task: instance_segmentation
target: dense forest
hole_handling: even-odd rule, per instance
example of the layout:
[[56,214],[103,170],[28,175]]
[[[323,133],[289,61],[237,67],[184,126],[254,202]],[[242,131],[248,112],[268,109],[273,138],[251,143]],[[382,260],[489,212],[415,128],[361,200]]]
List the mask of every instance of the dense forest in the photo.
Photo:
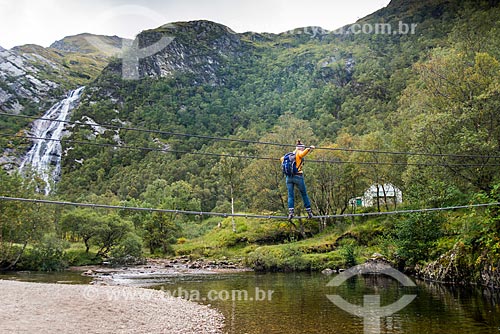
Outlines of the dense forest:
[[[140,80],[123,80],[122,59],[112,59],[103,71],[87,83],[80,105],[73,113],[69,137],[65,138],[61,181],[55,184],[50,199],[87,203],[206,212],[235,212],[283,215],[286,211],[286,188],[278,160],[297,139],[318,147],[306,160],[306,181],[315,214],[324,216],[351,213],[459,206],[500,201],[500,121],[498,112],[500,105],[500,9],[497,1],[394,1],[387,7],[357,22],[357,27],[372,27],[380,22],[402,29],[414,23],[415,33],[401,30],[390,34],[333,32],[307,27],[279,34],[235,33],[225,26],[206,21],[176,23],[138,34],[139,45],[148,45],[164,36],[176,37],[164,51],[139,61]],[[500,259],[500,244],[497,206],[391,216],[299,220],[295,223],[271,220],[216,218],[156,212],[135,212],[0,201],[0,267],[35,267],[48,270],[110,258],[119,261],[146,256],[189,255],[193,257],[230,258],[261,270],[316,270],[346,267],[378,253],[400,267],[425,272],[431,267],[454,265],[456,272],[446,272],[436,279],[499,284],[495,279],[485,282],[485,270],[491,273]],[[1,171],[0,195],[13,197],[40,198],[41,179],[34,175],[28,178]],[[376,184],[392,184],[403,192],[403,203],[378,202],[372,207],[354,207],[351,201]],[[26,150],[31,142],[22,136],[25,123],[3,116],[1,125],[22,134],[18,138],[1,141],[7,147]]]

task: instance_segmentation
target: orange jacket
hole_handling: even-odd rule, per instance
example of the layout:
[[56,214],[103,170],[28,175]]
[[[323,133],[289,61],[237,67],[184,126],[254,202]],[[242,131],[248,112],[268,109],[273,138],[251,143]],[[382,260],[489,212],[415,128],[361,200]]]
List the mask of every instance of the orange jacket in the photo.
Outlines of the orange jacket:
[[303,169],[303,160],[306,155],[312,150],[309,147],[302,151],[297,149],[294,151],[296,155],[295,156],[297,169],[299,174],[302,174],[303,172],[302,167]]

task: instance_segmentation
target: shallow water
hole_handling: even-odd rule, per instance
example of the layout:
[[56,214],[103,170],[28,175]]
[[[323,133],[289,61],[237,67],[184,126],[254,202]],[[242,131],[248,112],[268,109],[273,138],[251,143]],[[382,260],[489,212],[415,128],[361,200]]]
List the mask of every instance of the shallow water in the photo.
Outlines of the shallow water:
[[[353,277],[338,287],[327,286],[334,276],[328,276],[317,273],[279,273],[257,274],[250,272],[225,274],[187,274],[162,277],[123,275],[117,278],[120,284],[146,286],[164,290],[166,294],[181,297],[205,304],[209,304],[220,310],[226,318],[225,333],[232,334],[283,333],[289,334],[316,333],[320,334],[333,333],[343,334],[376,333],[375,329],[364,325],[363,318],[351,314],[335,305],[327,296],[337,294],[351,304],[363,306],[365,294],[380,296],[380,306],[386,306],[397,301],[405,295],[416,295],[415,299],[400,311],[379,319],[378,327],[381,333],[429,334],[456,333],[500,333],[500,292],[478,287],[453,287],[420,281],[416,281],[416,287],[404,287],[397,281],[389,277],[370,275]],[[17,279],[28,281],[70,283],[88,283],[90,279],[75,272],[58,273],[23,273],[0,275],[0,279]]]
[[154,288],[164,289],[166,293],[186,297],[214,306],[222,312],[226,318],[226,333],[234,334],[281,333],[291,334],[306,333],[339,333],[352,334],[377,332],[373,329],[365,329],[363,319],[338,308],[326,295],[339,295],[350,303],[362,306],[364,302],[364,295],[380,295],[380,307],[392,304],[404,295],[416,295],[415,299],[406,307],[394,314],[380,318],[380,333],[430,334],[439,333],[500,333],[500,293],[480,288],[457,288],[417,281],[417,287],[402,287],[400,283],[388,277],[371,275],[354,277],[338,287],[326,286],[333,277],[320,274],[292,273],[257,274],[251,273],[234,274],[171,279],[164,284]]
[[16,280],[30,282],[49,283],[72,284],[88,284],[92,281],[91,277],[82,276],[81,272],[75,271],[49,272],[23,271],[13,272],[0,273],[0,279],[7,280]]

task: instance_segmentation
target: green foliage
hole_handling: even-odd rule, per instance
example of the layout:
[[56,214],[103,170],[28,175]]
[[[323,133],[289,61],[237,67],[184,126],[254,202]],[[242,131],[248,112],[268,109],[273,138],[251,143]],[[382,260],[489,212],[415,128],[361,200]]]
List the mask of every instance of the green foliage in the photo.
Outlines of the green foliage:
[[94,243],[99,249],[96,256],[107,256],[110,251],[116,246],[118,246],[127,235],[132,229],[132,223],[129,221],[123,219],[116,214],[109,214],[101,221],[97,227],[97,232],[94,240],[93,241]]
[[246,261],[254,270],[261,271],[302,271],[308,269],[308,264],[302,257],[302,253],[294,247],[287,245],[279,247],[273,246],[265,246],[257,248],[256,250],[249,255]]
[[152,255],[158,250],[162,253],[165,254],[171,253],[171,245],[175,243],[179,234],[180,229],[178,224],[170,219],[166,214],[155,212],[150,215],[144,223],[144,229],[146,233],[144,240],[148,246]]
[[143,254],[142,247],[142,241],[136,234],[132,233],[128,233],[118,245],[114,247],[110,253],[111,262],[114,264],[135,264],[142,261]]
[[[0,201],[0,268],[13,268],[22,257],[27,247],[41,241],[45,234],[52,231],[51,221],[53,213],[50,207],[33,203],[22,203],[18,202]],[[4,170],[0,169],[0,194],[4,196],[34,198],[41,197],[37,192],[37,185],[38,179],[36,175],[31,179],[24,179],[18,174],[9,175]]]
[[85,245],[85,252],[89,253],[90,247],[94,245],[98,248],[95,258],[105,257],[113,248],[118,247],[123,240],[133,229],[132,222],[124,219],[115,213],[109,213],[107,214],[90,209],[80,208],[64,213],[61,219],[61,231],[65,233],[72,238],[76,238],[83,241]]
[[[478,6],[465,10],[459,4],[442,12],[447,21],[436,28],[437,17],[424,15],[420,11],[433,13],[437,4],[412,6],[402,11],[419,24],[418,36],[361,35],[345,37],[328,35],[317,38],[290,34],[275,36],[241,36],[241,56],[233,58],[216,71],[218,85],[184,73],[169,77],[122,81],[115,72],[121,63],[116,59],[90,88],[91,94],[74,113],[74,120],[89,117],[99,123],[125,123],[156,130],[289,144],[299,137],[308,143],[329,147],[360,149],[367,152],[343,151],[317,151],[314,158],[344,162],[340,164],[307,164],[308,184],[315,209],[320,215],[346,212],[350,198],[358,196],[371,184],[389,182],[404,190],[406,198],[437,198],[423,205],[439,204],[439,193],[453,188],[465,193],[479,189],[486,190],[497,177],[496,168],[477,158],[466,159],[468,163],[479,164],[479,170],[464,166],[456,168],[435,166],[423,167],[403,164],[465,163],[458,157],[441,157],[374,155],[371,150],[495,155],[496,122],[491,122],[497,105],[498,71],[495,27],[482,24],[484,17],[494,17],[495,9]],[[58,189],[64,197],[74,198],[84,193],[101,195],[110,192],[125,201],[141,199],[143,205],[176,208],[182,206],[206,211],[235,209],[275,212],[286,211],[284,183],[277,163],[270,161],[199,155],[189,153],[278,157],[284,154],[284,148],[233,142],[214,141],[207,138],[120,131],[120,141],[129,145],[156,148],[169,146],[165,153],[86,146],[74,146],[64,158],[63,177]],[[101,134],[95,133],[87,125],[73,128],[72,139],[87,140],[95,137],[97,143],[116,144],[115,132],[110,129]],[[463,53],[471,39],[466,34],[468,17],[483,34],[472,53]],[[216,38],[225,38],[225,32],[217,28],[196,45],[202,58],[209,51],[201,46]],[[188,24],[182,25],[177,41],[191,45],[193,36]],[[172,196],[172,186],[178,182],[184,194]],[[157,33],[176,33],[162,27]],[[390,10],[389,22],[395,18]],[[416,191],[419,183],[425,188]],[[389,210],[388,205],[377,210]],[[437,194],[426,195],[436,189]]]
[[85,247],[81,248],[71,248],[66,251],[66,256],[67,262],[69,266],[79,266],[94,265],[98,265],[102,263],[102,258],[97,256],[92,252],[86,252]]
[[[500,149],[497,139],[500,133],[500,125],[496,116],[499,103],[498,97],[500,66],[498,60],[486,53],[476,53],[472,59],[454,49],[436,50],[430,60],[416,67],[419,74],[419,81],[407,88],[403,100],[404,104],[401,111],[404,115],[405,121],[410,122],[403,128],[408,138],[409,150],[435,154],[453,152],[454,156],[444,156],[440,160],[450,165],[437,171],[429,166],[419,173],[410,167],[406,172],[408,184],[414,182],[415,178],[424,176],[424,180],[441,180],[454,185],[464,191],[477,190],[488,191],[498,177],[497,168],[488,165],[486,156],[497,155]],[[426,156],[413,156],[408,161],[422,163],[437,159]],[[477,165],[476,169],[468,165]]]
[[102,224],[102,215],[99,215],[95,210],[78,208],[64,214],[61,220],[61,227],[62,231],[70,234],[82,239],[86,248],[86,253],[88,253],[91,246],[91,240],[97,236],[99,232],[99,225]]
[[[462,226],[460,227],[463,232],[463,236],[461,240],[464,244],[476,257],[479,262],[484,260],[493,265],[500,259],[500,239],[499,235],[500,227],[500,221],[498,208],[495,205],[490,208],[482,209],[475,209],[463,216],[461,220]],[[484,194],[485,193],[477,194],[476,200],[483,202],[497,202],[500,198],[500,184],[496,184],[490,193]]]
[[24,254],[21,261],[16,266],[17,269],[24,270],[47,271],[60,271],[66,268],[68,264],[64,250],[66,247],[65,243],[59,238],[53,234],[46,235],[31,248],[27,249],[26,254]]
[[402,217],[395,225],[395,239],[397,250],[397,255],[409,265],[413,265],[423,261],[432,259],[437,254],[433,254],[433,250],[437,241],[443,234],[442,226],[443,222],[442,217],[436,214],[420,213]]
[[194,239],[201,236],[205,235],[220,223],[224,219],[217,217],[213,217],[205,219],[201,219],[201,216],[199,220],[189,222],[189,224],[184,224],[182,228],[182,232],[183,238],[187,240]]
[[348,268],[355,266],[357,264],[356,255],[355,244],[356,243],[351,240],[347,240],[347,242],[343,242],[340,249],[339,248],[339,252],[343,260],[344,265]]

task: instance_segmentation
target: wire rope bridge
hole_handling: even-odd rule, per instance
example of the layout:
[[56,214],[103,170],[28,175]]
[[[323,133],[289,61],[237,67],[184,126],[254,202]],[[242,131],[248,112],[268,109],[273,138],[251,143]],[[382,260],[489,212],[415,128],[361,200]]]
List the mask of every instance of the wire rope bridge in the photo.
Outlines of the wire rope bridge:
[[[168,213],[202,216],[235,217],[262,219],[279,219],[288,220],[288,216],[272,215],[266,215],[239,213],[225,213],[211,212],[165,209],[124,206],[110,205],[91,203],[84,203],[61,201],[50,200],[0,196],[0,201],[12,201],[45,204],[81,207],[123,210]],[[357,213],[345,214],[323,215],[313,216],[313,219],[344,218],[353,217],[363,217],[389,215],[397,215],[406,214],[456,210],[482,207],[499,206],[500,202],[493,202],[489,203],[485,203],[443,207],[414,209],[380,212]],[[294,219],[307,219],[307,216],[298,216]]]

